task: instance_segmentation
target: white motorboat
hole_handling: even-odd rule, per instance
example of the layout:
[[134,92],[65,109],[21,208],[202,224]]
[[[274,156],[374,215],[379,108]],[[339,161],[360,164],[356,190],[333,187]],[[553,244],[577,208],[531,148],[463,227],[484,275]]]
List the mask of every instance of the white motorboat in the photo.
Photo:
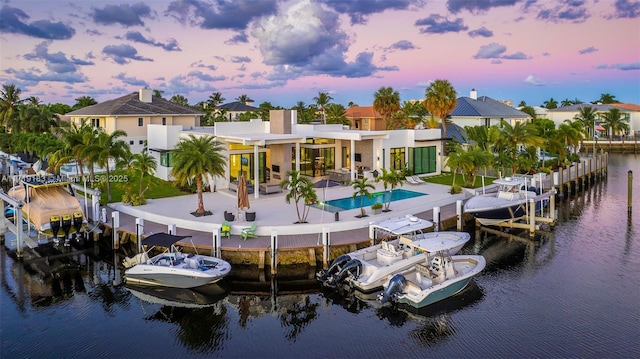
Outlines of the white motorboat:
[[[148,251],[139,254],[131,258],[127,258],[123,261],[123,265],[128,268],[125,272],[125,283],[180,288],[193,288],[217,282],[230,273],[231,267],[229,263],[217,257],[195,254],[186,254],[176,249],[175,243],[189,236],[176,236],[165,233],[158,233],[145,238],[144,244],[151,247]],[[168,250],[149,259],[147,252],[157,246],[168,248]]]
[[506,221],[519,219],[526,215],[528,200],[537,197],[536,189],[533,187],[527,187],[527,179],[524,177],[506,177],[495,180],[493,183],[498,185],[497,192],[482,194],[477,195],[467,200],[464,206],[464,212],[472,214],[482,225],[494,225]]
[[486,264],[485,257],[478,255],[456,255],[452,256],[446,251],[439,251],[432,254],[423,262],[417,263],[408,271],[396,274],[383,284],[384,290],[378,298],[383,304],[388,302],[401,303],[417,308],[421,308],[452,296],[463,290],[475,276],[485,268]]
[[336,258],[328,269],[317,273],[317,279],[329,288],[336,288],[341,285],[347,285],[362,292],[370,292],[380,289],[384,283],[391,275],[408,269],[418,263],[424,261],[428,254],[435,251],[446,250],[457,253],[471,237],[468,233],[447,231],[441,232],[421,232],[432,227],[434,223],[412,216],[405,217],[394,218],[370,225],[370,231],[373,235],[375,241],[376,234],[382,233],[387,235],[386,239],[375,245],[357,250]]

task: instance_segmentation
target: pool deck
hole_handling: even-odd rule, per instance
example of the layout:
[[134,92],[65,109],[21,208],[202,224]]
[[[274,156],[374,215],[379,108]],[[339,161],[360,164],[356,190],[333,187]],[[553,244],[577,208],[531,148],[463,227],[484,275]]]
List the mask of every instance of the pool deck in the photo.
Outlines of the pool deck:
[[[393,217],[413,215],[429,220],[433,218],[431,213],[434,207],[440,207],[442,221],[456,216],[455,208],[457,200],[464,200],[471,196],[465,192],[455,195],[449,193],[450,186],[427,183],[415,185],[406,183],[400,188],[427,194],[427,195],[391,202],[391,212],[373,214],[370,207],[365,207],[368,216],[359,219],[360,208],[341,211],[337,222],[334,214],[311,206],[306,223],[294,224],[298,220],[295,203],[286,204],[285,193],[261,194],[257,199],[253,194],[249,195],[250,207],[248,211],[256,213],[257,237],[244,241],[240,236],[241,229],[252,226],[252,222],[245,222],[243,212],[237,210],[237,194],[227,189],[204,193],[204,207],[213,214],[197,218],[191,214],[197,207],[197,195],[193,194],[169,198],[148,200],[146,205],[135,207],[119,203],[109,204],[108,213],[109,219],[112,211],[118,211],[120,215],[120,230],[136,234],[135,217],[144,219],[144,235],[167,231],[168,225],[176,225],[178,235],[188,235],[192,237],[185,242],[192,243],[196,248],[211,249],[213,245],[213,234],[218,232],[224,219],[223,213],[227,211],[236,214],[236,220],[231,223],[231,238],[222,237],[220,250],[246,251],[267,250],[270,246],[271,236],[277,234],[279,248],[307,248],[322,245],[321,236],[323,232],[331,232],[331,244],[360,243],[369,239],[368,232],[369,224]],[[350,185],[325,188],[324,195],[325,200],[352,197],[354,190]],[[372,183],[376,188],[373,192],[384,191],[381,183]],[[319,199],[323,200],[323,189],[317,189]]]

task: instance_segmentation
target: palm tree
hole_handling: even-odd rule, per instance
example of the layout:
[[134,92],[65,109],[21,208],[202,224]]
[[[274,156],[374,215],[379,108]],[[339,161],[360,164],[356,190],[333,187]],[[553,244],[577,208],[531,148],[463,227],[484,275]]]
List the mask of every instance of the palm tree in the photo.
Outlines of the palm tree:
[[619,103],[619,101],[615,99],[615,95],[612,95],[608,93],[603,93],[605,94],[601,94],[600,98],[593,103],[610,104],[615,103]]
[[382,181],[385,192],[389,189],[388,197],[385,198],[385,212],[390,211],[390,206],[392,195],[393,190],[398,186],[402,186],[403,182],[402,178],[397,171],[393,170],[388,170],[382,167],[382,175],[375,179],[375,182]]
[[180,94],[175,94],[177,95],[173,95],[170,100],[173,103],[178,104],[184,106],[188,106],[189,104],[189,103],[188,99],[184,96]]
[[424,123],[425,119],[428,114],[427,110],[423,103],[419,101],[404,101],[401,108],[401,112],[405,114],[407,121],[407,128],[413,128],[417,124]]
[[387,129],[396,128],[390,122],[389,120],[393,114],[397,112],[400,108],[400,96],[398,91],[394,91],[392,87],[381,87],[378,91],[374,93],[374,97],[373,106],[376,111],[381,114],[386,124]]
[[222,95],[221,92],[214,92],[209,97],[207,101],[206,102],[208,106],[212,109],[216,108],[218,106],[226,100]]
[[[317,200],[317,194],[313,188],[313,184],[307,177],[301,177],[299,171],[293,170],[286,173],[287,178],[280,183],[280,187],[288,190],[289,192],[285,195],[285,200],[288,205],[292,200],[295,202],[298,219],[298,223],[305,223],[310,209],[309,205],[315,203]],[[300,211],[299,204],[300,200],[303,200],[303,205],[302,212]]]
[[87,96],[82,96],[80,97],[75,99],[76,103],[73,105],[72,109],[75,110],[97,104],[97,101],[91,97]]
[[5,126],[8,132],[10,132],[10,124],[14,117],[16,117],[18,106],[24,101],[20,99],[21,89],[16,87],[15,84],[3,84],[3,88],[0,92],[0,125]]
[[596,119],[597,119],[598,115],[596,111],[593,107],[589,106],[581,106],[577,115],[573,118],[581,123],[586,133],[591,134],[593,137],[595,134],[594,127]]
[[426,90],[424,104],[430,114],[441,120],[443,131],[443,138],[447,138],[446,120],[449,115],[455,108],[457,104],[457,93],[451,84],[446,80],[435,80]]
[[[95,141],[87,146],[82,153],[90,163],[95,163],[106,170],[107,202],[111,202],[111,186],[110,165],[111,161],[116,162],[125,157],[130,153],[129,145],[118,138],[127,136],[126,132],[122,130],[116,130],[109,134],[99,129]],[[83,137],[83,141],[93,136],[90,134],[85,133]]]
[[326,123],[325,110],[325,108],[333,99],[328,93],[324,92],[319,92],[317,96],[313,98],[313,99],[319,107],[321,111],[322,117],[322,124]]
[[313,115],[314,111],[302,101],[298,101],[295,106],[294,106],[290,109],[298,111],[297,112],[297,123],[302,124],[307,124],[312,122],[313,120]]
[[573,103],[572,101],[567,98],[567,99],[562,100],[560,104],[563,107],[567,106],[571,106]]
[[245,104],[250,101],[249,95],[243,94],[236,98],[237,101],[242,103]]
[[565,149],[571,149],[570,153],[575,153],[579,143],[583,138],[584,129],[579,121],[574,121],[566,120],[561,124],[559,125],[556,134],[556,138],[560,140],[564,145]]
[[369,189],[374,190],[375,186],[372,184],[367,182],[367,177],[363,177],[365,178],[353,180],[351,184],[354,190],[352,198],[355,199],[359,196],[360,198],[360,207],[361,215],[358,217],[365,217],[366,215],[365,209],[363,208],[364,204],[364,197],[372,198],[372,195]]
[[163,95],[164,91],[162,90],[155,89],[153,90],[153,94],[152,96],[156,98],[163,98]]
[[544,100],[543,107],[544,107],[548,109],[554,109],[558,107],[558,103],[552,96],[549,100],[545,101]]
[[24,103],[30,106],[37,107],[41,105],[42,103],[38,97],[34,96],[31,96],[24,100]]
[[278,109],[266,100],[265,102],[263,102],[258,106],[260,110],[259,111],[259,116],[262,121],[269,121],[270,119],[270,111],[273,110]]
[[610,110],[600,115],[602,125],[607,131],[609,135],[610,143],[611,143],[613,135],[619,132],[624,131],[629,131],[629,119],[622,116],[622,114],[619,109],[615,108],[611,108]]
[[346,116],[346,110],[343,105],[339,104],[330,104],[325,107],[326,115],[326,122],[333,124],[341,124],[345,125],[350,124]]
[[545,143],[543,139],[535,134],[535,127],[530,123],[517,122],[512,127],[506,120],[501,120],[500,127],[500,131],[501,135],[498,141],[499,145],[502,145],[511,158],[512,174],[516,173],[518,165],[519,146],[531,146],[538,147]]
[[149,188],[149,183],[143,191],[143,180],[146,175],[152,176],[154,174],[157,167],[157,163],[154,157],[148,154],[147,146],[145,146],[142,152],[137,154],[132,154],[132,159],[129,165],[129,169],[140,175],[139,182],[139,191],[138,195],[142,198],[145,191]]
[[[55,128],[55,132],[63,142],[64,146],[60,148],[52,154],[49,162],[53,167],[56,173],[60,166],[71,161],[75,161],[78,167],[79,173],[83,178],[84,174],[84,167],[87,162],[87,155],[85,151],[90,144],[94,143],[97,137],[97,129],[89,125],[85,118],[79,123],[73,122],[67,127]],[[93,164],[89,167],[93,170]]]
[[188,139],[181,139],[176,146],[173,152],[174,156],[174,165],[171,172],[177,183],[182,186],[186,185],[195,179],[198,203],[198,206],[195,214],[200,216],[205,214],[203,199],[203,183],[206,175],[216,177],[225,175],[226,157],[221,154],[223,150],[222,146],[211,136],[196,137],[191,133]]

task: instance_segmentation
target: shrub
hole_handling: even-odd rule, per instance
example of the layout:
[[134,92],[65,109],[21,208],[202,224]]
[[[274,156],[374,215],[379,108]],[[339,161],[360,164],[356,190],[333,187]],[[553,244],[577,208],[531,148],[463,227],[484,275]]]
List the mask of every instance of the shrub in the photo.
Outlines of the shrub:
[[462,192],[462,187],[460,185],[456,184],[451,186],[450,191],[451,194],[458,194]]
[[383,206],[382,203],[378,202],[376,202],[372,204],[371,207],[372,210],[382,209]]

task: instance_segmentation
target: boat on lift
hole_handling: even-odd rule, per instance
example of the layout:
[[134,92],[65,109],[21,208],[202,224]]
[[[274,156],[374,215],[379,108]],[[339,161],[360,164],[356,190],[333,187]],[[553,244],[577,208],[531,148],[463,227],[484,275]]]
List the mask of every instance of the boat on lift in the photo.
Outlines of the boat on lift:
[[535,187],[527,187],[528,182],[526,177],[503,177],[505,178],[496,179],[493,183],[498,185],[497,192],[481,194],[476,195],[465,202],[464,207],[464,212],[472,214],[481,225],[495,225],[501,222],[517,220],[525,216],[527,212],[527,204],[529,200],[534,198],[539,194]]

